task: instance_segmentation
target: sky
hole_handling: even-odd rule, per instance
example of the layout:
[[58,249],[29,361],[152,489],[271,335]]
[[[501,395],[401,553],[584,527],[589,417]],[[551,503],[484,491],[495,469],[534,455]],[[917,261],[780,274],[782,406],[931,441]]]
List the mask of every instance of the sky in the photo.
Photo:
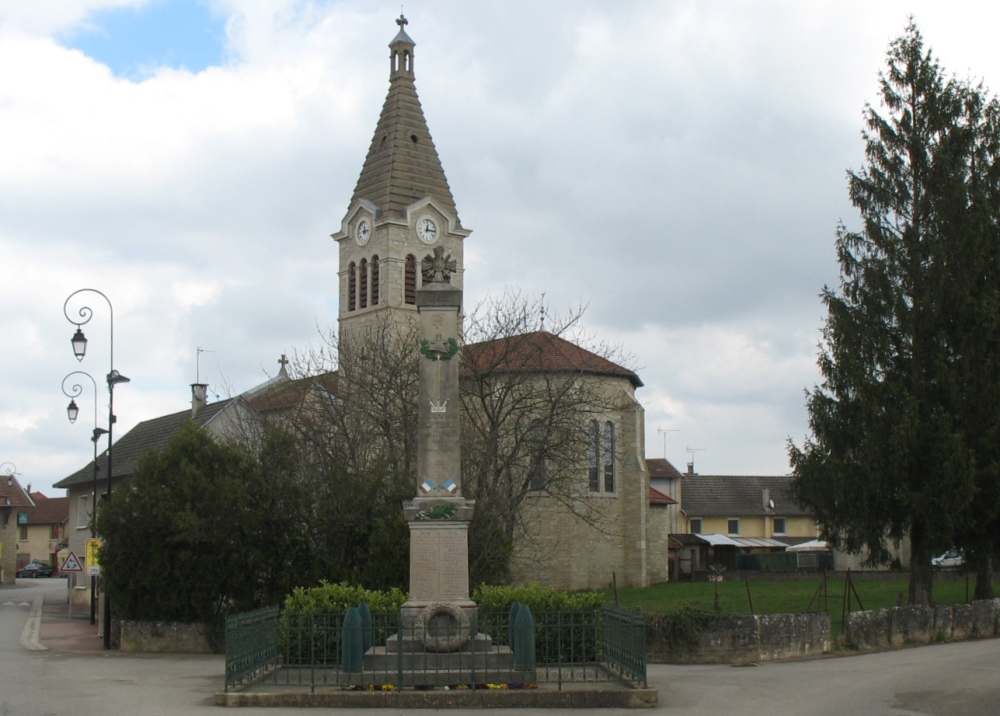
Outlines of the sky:
[[[837,222],[857,228],[857,213],[847,200],[846,171],[863,166],[862,110],[878,101],[878,78],[889,42],[902,32],[911,13],[946,71],[1000,86],[1000,55],[994,48],[1000,5],[988,2],[732,0],[506,0],[502,2],[414,0],[405,4],[418,92],[464,226],[474,231],[465,244],[465,307],[508,292],[543,298],[552,315],[583,305],[587,334],[621,347],[645,384],[636,394],[645,409],[645,453],[706,474],[787,474],[787,439],[801,443],[808,431],[804,391],[818,382],[817,347],[825,314],[818,294],[839,281],[834,245]],[[89,462],[93,426],[108,427],[104,376],[112,365],[132,381],[115,389],[116,437],[143,420],[189,408],[191,382],[207,382],[212,400],[243,392],[276,374],[280,355],[299,358],[320,346],[337,317],[337,248],[329,235],[340,228],[388,88],[388,51],[401,5],[371,0],[7,0],[0,4],[0,422],[0,470],[53,497],[53,484]],[[87,357],[78,364],[69,345],[75,328],[63,312],[68,296],[82,288],[98,289],[66,308],[92,307]],[[63,377],[80,369],[98,379],[96,390],[85,377],[77,423],[67,421]]]

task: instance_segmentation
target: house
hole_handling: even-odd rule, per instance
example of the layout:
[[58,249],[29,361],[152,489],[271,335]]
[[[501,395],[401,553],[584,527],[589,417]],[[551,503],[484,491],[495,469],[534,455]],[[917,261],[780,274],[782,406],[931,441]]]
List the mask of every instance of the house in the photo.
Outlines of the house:
[[15,585],[15,574],[17,567],[17,548],[20,523],[26,523],[28,511],[36,506],[34,502],[27,491],[22,487],[13,473],[0,475],[0,584],[10,586]]
[[[86,541],[93,537],[91,518],[95,505],[110,490],[116,489],[133,474],[142,455],[150,450],[164,448],[171,437],[178,433],[185,422],[191,420],[210,431],[215,436],[237,436],[255,428],[256,412],[243,397],[238,397],[207,404],[205,384],[193,384],[192,389],[192,408],[175,413],[150,419],[139,423],[114,443],[112,458],[113,473],[109,479],[107,470],[108,458],[107,450],[98,456],[96,468],[93,460],[53,486],[67,490],[68,515],[64,541],[69,550],[82,559],[86,552]],[[75,599],[82,600],[87,594],[85,603],[89,604],[89,590],[80,590]],[[283,369],[279,376],[287,377]]]
[[30,561],[46,563],[58,569],[57,552],[66,546],[66,531],[69,515],[69,499],[65,497],[47,498],[40,493],[32,493],[31,496],[35,504],[34,508],[25,510],[26,520],[18,525],[17,555],[19,568]]
[[785,550],[788,546],[813,539],[818,535],[818,529],[812,514],[797,503],[792,495],[791,476],[739,476],[699,475],[690,470],[682,476],[683,481],[681,507],[686,525],[685,534],[674,535],[682,546],[677,572],[684,574],[706,569],[709,564],[720,564],[729,569],[737,568],[737,555],[744,554]]

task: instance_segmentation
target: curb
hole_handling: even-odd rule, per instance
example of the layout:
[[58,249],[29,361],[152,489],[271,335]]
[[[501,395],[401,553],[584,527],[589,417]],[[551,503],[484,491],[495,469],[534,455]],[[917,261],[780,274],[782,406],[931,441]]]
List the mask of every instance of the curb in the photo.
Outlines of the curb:
[[23,648],[34,651],[39,651],[48,650],[48,647],[42,645],[40,641],[42,608],[43,606],[43,595],[39,594],[34,599],[31,608],[20,637],[19,642]]
[[314,693],[277,692],[269,693],[215,692],[215,705],[231,707],[307,707],[429,709],[478,708],[652,708],[658,703],[658,692],[655,688],[628,690],[589,690],[555,691],[527,690],[404,692],[336,692]]

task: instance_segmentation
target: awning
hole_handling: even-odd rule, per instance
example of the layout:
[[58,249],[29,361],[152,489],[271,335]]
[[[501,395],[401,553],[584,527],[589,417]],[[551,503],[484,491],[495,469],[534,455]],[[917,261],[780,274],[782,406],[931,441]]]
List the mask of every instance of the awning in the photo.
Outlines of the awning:
[[810,552],[831,551],[828,543],[823,540],[816,539],[796,545],[788,547],[786,551],[793,552]]
[[712,546],[741,546],[733,539],[727,536],[719,534],[700,534],[696,535]]
[[738,546],[748,548],[779,548],[783,550],[787,548],[786,544],[778,540],[769,538],[756,538],[734,537],[733,540]]

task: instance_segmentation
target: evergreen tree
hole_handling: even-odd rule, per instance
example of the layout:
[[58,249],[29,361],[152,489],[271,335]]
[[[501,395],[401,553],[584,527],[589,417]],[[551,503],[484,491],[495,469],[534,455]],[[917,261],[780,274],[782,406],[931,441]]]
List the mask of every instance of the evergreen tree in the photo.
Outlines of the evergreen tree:
[[985,445],[985,431],[994,431],[998,374],[995,368],[996,315],[995,210],[989,107],[980,89],[945,77],[912,20],[902,35],[891,43],[880,79],[885,117],[868,105],[864,113],[865,167],[848,175],[849,194],[863,221],[860,232],[839,226],[836,243],[841,272],[839,292],[824,287],[822,297],[828,311],[819,361],[823,382],[806,395],[811,435],[801,449],[788,445],[799,499],[814,510],[826,538],[853,553],[868,550],[871,563],[889,560],[888,544],[909,538],[911,546],[910,604],[931,604],[931,556],[947,548],[978,519],[981,525],[996,517],[995,504],[976,515],[975,501],[996,483],[996,449]]

